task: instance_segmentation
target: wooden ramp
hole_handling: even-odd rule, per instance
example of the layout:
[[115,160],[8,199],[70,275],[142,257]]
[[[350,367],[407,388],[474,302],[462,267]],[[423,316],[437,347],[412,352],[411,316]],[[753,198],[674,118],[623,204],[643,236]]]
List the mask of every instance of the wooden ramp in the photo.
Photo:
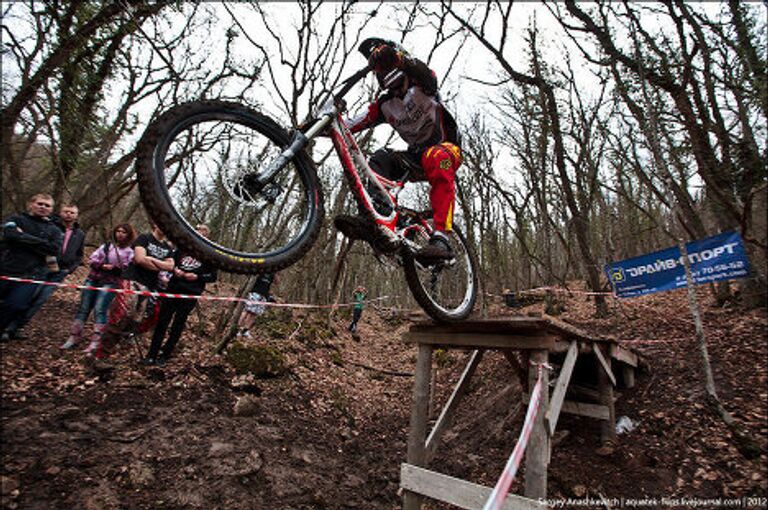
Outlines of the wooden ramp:
[[[486,349],[501,350],[523,380],[523,385],[532,388],[538,378],[538,364],[547,363],[558,377],[550,393],[549,388],[550,373],[547,369],[542,372],[543,392],[525,455],[525,479],[524,496],[509,495],[504,509],[522,509],[547,508],[539,501],[547,496],[547,468],[551,453],[551,439],[555,432],[560,413],[569,413],[601,420],[601,440],[615,440],[615,388],[620,385],[629,388],[633,387],[639,359],[635,353],[619,345],[615,339],[592,336],[553,317],[543,316],[468,321],[455,324],[438,324],[426,321],[412,325],[404,337],[404,342],[417,344],[418,350],[406,461],[401,468],[401,486],[404,490],[404,510],[420,509],[425,496],[467,509],[481,509],[492,489],[427,469],[445,432],[448,428]],[[468,363],[432,429],[428,431],[432,354],[434,348],[472,350]],[[527,367],[520,366],[518,353],[531,362]],[[521,396],[527,404],[528,395],[524,392]]]

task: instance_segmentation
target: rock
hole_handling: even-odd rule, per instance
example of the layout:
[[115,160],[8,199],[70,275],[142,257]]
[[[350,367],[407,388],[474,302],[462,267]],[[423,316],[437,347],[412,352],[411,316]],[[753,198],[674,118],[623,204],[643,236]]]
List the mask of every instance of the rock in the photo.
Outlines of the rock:
[[576,485],[572,487],[572,492],[575,497],[580,498],[584,497],[585,496],[587,492],[587,488],[583,485]]
[[239,470],[235,473],[240,476],[245,476],[253,474],[261,470],[263,466],[264,462],[260,452],[255,450],[251,450],[247,456],[243,458],[243,463]]
[[18,481],[14,478],[8,476],[2,475],[0,478],[0,493],[4,496],[10,495],[13,491],[18,489],[19,485]]
[[348,474],[344,479],[343,484],[345,487],[352,488],[360,487],[366,483],[365,479],[359,476],[351,474]]
[[46,469],[45,473],[53,476],[57,475],[61,472],[61,468],[57,466],[52,466],[47,469]]
[[259,399],[251,395],[244,395],[237,398],[234,408],[234,416],[256,416],[259,412]]
[[145,486],[150,484],[155,481],[155,476],[152,468],[145,463],[140,461],[136,461],[129,467],[129,476],[131,481],[134,486]]
[[209,454],[214,456],[229,453],[234,449],[234,445],[230,443],[217,442],[213,442],[209,450]]
[[312,453],[310,450],[296,447],[291,448],[291,457],[295,459],[300,460],[307,464],[313,464]]

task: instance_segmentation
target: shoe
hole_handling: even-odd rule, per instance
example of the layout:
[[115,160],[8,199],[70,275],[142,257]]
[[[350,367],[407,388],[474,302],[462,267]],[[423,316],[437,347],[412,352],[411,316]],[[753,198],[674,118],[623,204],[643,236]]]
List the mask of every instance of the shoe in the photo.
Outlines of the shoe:
[[157,359],[148,357],[144,358],[139,361],[140,364],[146,366],[154,366],[158,364]]
[[92,354],[94,353],[98,350],[100,343],[99,341],[91,341],[88,345],[84,350],[84,352],[88,354]]
[[164,367],[167,363],[169,358],[161,355],[154,361],[156,361],[156,365],[160,367]]
[[15,330],[17,331],[13,331],[9,332],[10,339],[17,340],[28,340],[29,338],[28,336],[23,333],[23,331]]
[[453,258],[453,252],[450,246],[448,238],[444,232],[436,231],[431,237],[427,246],[420,249],[415,255],[416,260],[420,263],[424,265],[434,264],[441,261],[449,260]]
[[360,239],[370,242],[373,238],[373,230],[370,221],[360,216],[344,215],[339,215],[334,218],[334,226],[345,236],[354,240]]
[[0,334],[0,342],[6,342],[10,341],[10,334],[6,332],[3,332],[1,336]]
[[60,346],[60,349],[65,350],[70,350],[77,346],[78,341],[72,338],[69,338],[65,343]]

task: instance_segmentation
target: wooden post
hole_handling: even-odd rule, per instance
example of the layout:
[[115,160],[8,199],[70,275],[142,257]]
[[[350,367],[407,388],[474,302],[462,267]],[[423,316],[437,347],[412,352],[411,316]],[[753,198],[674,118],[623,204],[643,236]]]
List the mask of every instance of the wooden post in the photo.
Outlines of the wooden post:
[[[413,401],[410,422],[410,428],[407,447],[407,462],[415,466],[426,467],[425,457],[426,453],[425,444],[430,396],[430,388],[432,357],[432,345],[419,343],[413,394]],[[403,510],[420,510],[423,497],[418,494],[405,490]]]
[[616,421],[613,394],[613,384],[615,384],[615,379],[612,381],[608,374],[612,374],[610,370],[611,366],[611,358],[597,354],[601,347],[595,342],[594,349],[597,358],[603,362],[602,368],[600,363],[596,363],[596,368],[598,372],[598,388],[601,404],[608,407],[608,419],[601,422],[601,442],[612,441],[616,439],[615,424]]
[[455,411],[466,393],[469,387],[470,382],[483,356],[484,350],[474,350],[453,392],[443,409],[426,441],[425,446],[426,450],[424,462],[429,463],[434,456],[439,443],[444,432],[451,424],[454,416]]
[[633,388],[635,385],[635,371],[634,367],[625,364],[622,367],[623,380],[626,388]]
[[[526,497],[533,499],[547,498],[547,471],[549,455],[550,439],[545,422],[545,414],[549,406],[549,374],[547,369],[542,368],[542,389],[538,412],[534,422],[526,452],[525,483],[524,493]],[[531,362],[538,364],[548,362],[548,350],[536,350],[531,353]],[[538,365],[531,365],[529,369],[529,387],[532,392],[538,377]]]
[[572,341],[567,355],[564,361],[556,384],[553,390],[551,404],[548,408],[545,417],[549,430],[550,436],[554,435],[561,408],[564,401],[567,390],[578,354],[578,347],[576,341]]

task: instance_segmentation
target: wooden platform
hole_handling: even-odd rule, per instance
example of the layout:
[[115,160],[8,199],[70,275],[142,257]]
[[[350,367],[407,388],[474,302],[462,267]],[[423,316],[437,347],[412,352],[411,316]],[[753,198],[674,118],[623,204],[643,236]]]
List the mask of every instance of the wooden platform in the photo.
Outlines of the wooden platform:
[[[411,326],[404,338],[405,343],[417,344],[418,350],[408,442],[407,461],[401,468],[401,486],[404,490],[404,510],[420,509],[425,496],[452,504],[461,508],[480,510],[492,489],[427,469],[438,448],[443,434],[450,427],[453,417],[486,350],[493,349],[503,352],[526,387],[533,388],[538,375],[536,364],[548,363],[556,370],[543,372],[543,388],[549,388],[550,375],[558,374],[552,391],[543,391],[539,410],[529,441],[525,456],[525,481],[524,496],[509,495],[504,509],[546,508],[538,500],[547,496],[547,468],[551,454],[551,439],[555,432],[560,412],[570,413],[601,420],[601,439],[605,441],[615,439],[614,388],[619,385],[629,388],[633,386],[639,358],[632,350],[621,347],[615,339],[591,335],[553,317],[543,316],[468,321],[455,324],[418,323]],[[469,361],[431,431],[427,432],[433,348],[472,350]],[[532,363],[526,368],[519,363],[518,353]],[[521,391],[521,398],[528,402],[528,394]]]

